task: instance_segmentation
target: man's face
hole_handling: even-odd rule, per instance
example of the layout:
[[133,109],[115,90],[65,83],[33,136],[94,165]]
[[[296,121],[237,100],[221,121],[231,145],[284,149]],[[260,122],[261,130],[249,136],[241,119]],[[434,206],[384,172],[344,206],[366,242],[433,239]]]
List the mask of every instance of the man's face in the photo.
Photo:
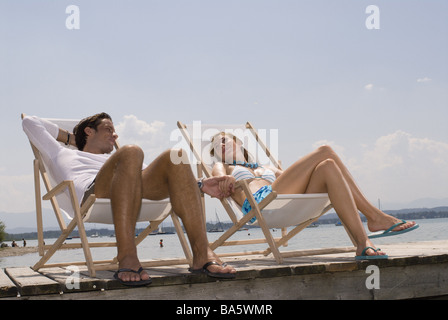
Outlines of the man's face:
[[113,152],[115,142],[118,137],[115,131],[114,125],[110,119],[102,119],[96,130],[89,127],[85,129],[87,134],[87,141],[84,150],[88,152],[101,154]]

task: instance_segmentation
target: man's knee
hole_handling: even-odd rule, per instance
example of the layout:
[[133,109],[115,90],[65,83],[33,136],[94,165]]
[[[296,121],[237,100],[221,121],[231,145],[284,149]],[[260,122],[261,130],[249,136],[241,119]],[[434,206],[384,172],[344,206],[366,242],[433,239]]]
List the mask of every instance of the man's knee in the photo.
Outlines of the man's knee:
[[125,145],[120,148],[117,152],[117,153],[122,159],[135,161],[142,162],[143,162],[144,154],[143,150],[138,146],[136,145]]

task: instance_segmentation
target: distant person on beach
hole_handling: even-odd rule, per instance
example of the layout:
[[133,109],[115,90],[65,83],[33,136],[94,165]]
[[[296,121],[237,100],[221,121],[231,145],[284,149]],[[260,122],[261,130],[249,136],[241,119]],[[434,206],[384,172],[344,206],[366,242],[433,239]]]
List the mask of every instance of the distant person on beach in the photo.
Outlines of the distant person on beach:
[[18,245],[15,241],[14,239],[11,244],[12,247],[18,247]]
[[[230,183],[234,185],[237,181],[245,179],[249,180],[249,187],[254,196],[258,203],[274,190],[279,194],[328,193],[331,202],[336,212],[353,237],[357,247],[356,259],[383,259],[388,257],[373,245],[365,231],[358,213],[358,209],[367,217],[369,230],[373,232],[387,230],[378,236],[386,236],[398,234],[412,230],[418,227],[415,222],[407,222],[388,215],[373,206],[365,197],[356,184],[348,170],[330,146],[322,146],[313,152],[298,160],[287,169],[283,171],[269,166],[261,166],[254,162],[251,156],[244,147],[242,141],[232,134],[221,132],[213,137],[211,154],[217,158],[219,162],[214,165],[212,172],[214,176],[232,175],[233,180],[227,180],[221,184],[224,191]],[[237,189],[231,196],[242,208],[243,213],[247,214],[251,209],[250,205],[242,189]]]
[[159,244],[160,248],[164,247],[163,243],[163,239],[160,239],[160,240]]
[[26,243],[27,244],[25,239],[23,237],[22,239],[23,243],[23,247],[26,247]]
[[[181,218],[193,251],[193,263],[192,272],[203,272],[212,277],[225,278],[235,278],[235,269],[227,265],[223,265],[219,258],[209,247],[200,198],[201,191],[215,197],[221,198],[230,195],[232,186],[228,184],[230,190],[219,189],[219,184],[230,177],[208,178],[197,181],[192,172],[187,156],[183,150],[166,150],[147,166],[143,162],[143,152],[140,147],[133,145],[124,146],[112,153],[117,136],[111,117],[105,113],[100,113],[81,120],[71,133],[46,120],[26,115],[23,120],[23,128],[29,139],[49,162],[58,176],[58,182],[69,179],[74,182],[79,201],[93,192],[99,198],[107,198],[111,200],[118,252],[119,269],[114,276],[125,285],[145,285],[151,282],[149,275],[142,269],[137,254],[134,237],[136,222],[142,199],[158,200],[169,198],[175,213]],[[179,164],[174,164],[171,160],[172,153],[182,160]],[[78,150],[64,148],[59,142],[75,146]]]

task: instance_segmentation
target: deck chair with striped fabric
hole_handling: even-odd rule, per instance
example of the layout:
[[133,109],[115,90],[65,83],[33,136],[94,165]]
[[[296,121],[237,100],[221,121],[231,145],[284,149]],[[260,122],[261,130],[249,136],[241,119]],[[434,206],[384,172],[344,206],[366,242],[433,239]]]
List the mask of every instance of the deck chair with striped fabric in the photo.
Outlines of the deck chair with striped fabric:
[[[93,278],[98,270],[110,270],[117,267],[118,263],[116,257],[110,260],[94,261],[91,252],[91,248],[104,247],[116,247],[116,242],[89,242],[86,234],[85,223],[113,224],[110,200],[97,198],[92,194],[79,205],[73,181],[56,181],[51,169],[42,156],[41,151],[30,141],[31,146],[34,156],[34,179],[38,240],[38,249],[41,259],[33,266],[34,270],[50,267],[63,267],[73,265],[85,265]],[[138,222],[149,222],[148,226],[135,238],[136,245],[140,244],[150,233],[156,230],[167,217],[171,216],[185,254],[187,258],[141,261],[142,267],[147,267],[163,265],[192,264],[192,255],[185,237],[179,220],[172,210],[169,199],[158,201],[143,200]],[[51,204],[61,231],[59,238],[51,245],[45,245],[43,233],[42,200],[48,200]],[[59,249],[82,248],[84,255],[85,261],[56,263],[46,263]],[[45,119],[56,124],[61,128],[72,132],[73,128],[80,121],[64,119]],[[65,242],[75,228],[79,231],[80,243],[65,244]],[[46,191],[45,195],[41,196],[41,180]],[[22,113],[22,119],[26,116]],[[69,220],[68,226],[65,220]],[[120,147],[116,144],[116,148]],[[66,147],[71,147],[60,144]]]
[[[223,235],[211,244],[212,251],[221,246],[240,245],[267,243],[269,248],[262,250],[219,254],[222,256],[257,254],[268,255],[272,253],[277,263],[281,264],[286,257],[341,253],[355,251],[354,247],[329,248],[294,251],[280,251],[281,246],[287,246],[287,242],[305,228],[316,221],[332,207],[327,194],[278,194],[274,191],[267,196],[263,201],[257,204],[245,180],[237,182],[237,187],[242,187],[252,208],[248,215],[243,214],[239,205],[231,197],[221,200],[221,202],[233,223],[232,227],[226,231]],[[198,177],[211,175],[213,165],[217,160],[210,155],[211,137],[220,132],[229,132],[240,139],[258,163],[271,165],[281,169],[281,165],[259,134],[249,122],[244,125],[205,125],[199,122],[188,125],[178,122],[178,127],[191,150],[197,162]],[[235,233],[251,221],[256,216],[255,223],[263,230],[264,239],[226,241]],[[282,237],[274,239],[270,232],[270,228],[282,228]],[[274,130],[270,139],[276,134]],[[294,227],[288,232],[288,227]],[[266,130],[262,135],[267,135]]]

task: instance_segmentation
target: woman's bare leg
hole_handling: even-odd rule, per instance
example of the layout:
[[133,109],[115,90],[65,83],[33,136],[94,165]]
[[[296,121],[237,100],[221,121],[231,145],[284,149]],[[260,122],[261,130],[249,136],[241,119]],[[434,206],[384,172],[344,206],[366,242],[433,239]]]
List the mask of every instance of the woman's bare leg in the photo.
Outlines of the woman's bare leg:
[[[357,208],[365,215],[368,221],[368,227],[370,231],[385,230],[401,220],[386,214],[375,207],[368,201],[357,185],[352,176],[337,154],[328,146],[321,146],[313,152],[295,162],[292,166],[285,171],[273,185],[275,190],[280,193],[304,193],[314,168],[323,161],[327,159],[331,159],[335,161],[350,189]],[[406,222],[408,223],[395,227],[394,231],[402,230],[413,226],[416,222]],[[280,186],[274,186],[276,183]]]
[[[330,199],[338,215],[352,236],[357,248],[356,254],[360,255],[364,248],[369,247],[374,247],[366,234],[360,218],[358,212],[351,190],[340,169],[334,160],[328,159],[318,164],[312,172],[309,178],[306,188],[303,193],[328,193]],[[383,255],[382,251],[377,253],[370,248],[366,253],[368,255]],[[281,186],[281,182],[278,184]]]

